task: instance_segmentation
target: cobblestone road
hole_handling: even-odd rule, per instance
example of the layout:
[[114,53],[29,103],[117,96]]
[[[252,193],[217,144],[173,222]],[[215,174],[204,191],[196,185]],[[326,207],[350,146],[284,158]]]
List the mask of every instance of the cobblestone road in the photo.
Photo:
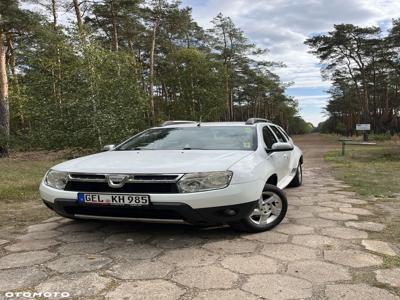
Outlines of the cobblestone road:
[[382,210],[373,199],[361,199],[351,192],[345,191],[347,186],[331,176],[321,157],[324,149],[318,136],[310,136],[299,141],[305,150],[304,187],[286,190],[289,201],[288,216],[281,225],[269,232],[249,235],[236,233],[225,227],[203,229],[188,226],[101,222],[78,222],[56,217],[27,228],[25,233],[12,240],[0,240],[0,298],[5,298],[7,291],[48,292],[69,292],[72,298],[89,299],[305,299],[400,299],[400,269],[387,267],[390,259],[398,259],[399,246],[379,239],[379,233],[385,229],[384,218],[380,217]]

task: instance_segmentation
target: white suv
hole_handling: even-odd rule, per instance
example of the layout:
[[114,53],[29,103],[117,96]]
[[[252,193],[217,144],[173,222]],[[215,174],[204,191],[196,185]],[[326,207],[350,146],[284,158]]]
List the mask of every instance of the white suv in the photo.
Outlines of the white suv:
[[251,118],[247,122],[203,123],[188,121],[167,121],[162,126],[149,129],[132,137],[118,146],[111,145],[104,147],[107,151],[64,162],[55,166],[48,171],[40,186],[41,197],[46,205],[61,215],[69,218],[86,219],[133,220],[167,222],[184,222],[202,225],[228,224],[238,230],[256,232],[271,229],[282,221],[287,211],[287,201],[282,189],[289,185],[298,186],[302,184],[302,168],[303,158],[301,150],[296,146],[282,128],[264,119]]

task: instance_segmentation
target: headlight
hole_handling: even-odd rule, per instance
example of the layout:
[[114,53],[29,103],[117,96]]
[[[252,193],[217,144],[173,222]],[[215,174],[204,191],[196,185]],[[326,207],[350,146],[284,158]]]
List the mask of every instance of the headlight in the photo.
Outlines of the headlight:
[[62,172],[53,170],[49,170],[47,174],[46,173],[45,182],[46,184],[51,187],[62,190],[64,189],[67,183],[68,173],[66,172]]
[[178,185],[180,192],[184,193],[188,193],[220,189],[224,188],[228,186],[231,180],[233,173],[230,171],[222,171],[220,172],[194,173],[190,173],[185,175],[179,180]]

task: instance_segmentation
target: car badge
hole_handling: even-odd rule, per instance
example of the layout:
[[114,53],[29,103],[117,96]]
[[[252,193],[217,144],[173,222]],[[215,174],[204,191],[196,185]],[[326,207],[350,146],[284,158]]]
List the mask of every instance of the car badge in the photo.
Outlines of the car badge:
[[129,176],[127,175],[108,175],[106,176],[109,187],[115,188],[119,188],[123,187],[129,178]]

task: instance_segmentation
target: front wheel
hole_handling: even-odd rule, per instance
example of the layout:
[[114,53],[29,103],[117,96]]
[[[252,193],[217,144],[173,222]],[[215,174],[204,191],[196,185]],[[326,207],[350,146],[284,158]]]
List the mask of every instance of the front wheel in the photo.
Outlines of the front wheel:
[[291,187],[298,187],[302,185],[303,176],[302,171],[302,164],[299,162],[296,172],[295,176],[294,177],[288,186]]
[[256,206],[249,216],[236,222],[234,222],[229,224],[233,229],[244,232],[259,232],[266,231],[271,229],[277,225],[282,221],[286,214],[288,205],[287,199],[283,191],[277,187],[269,184],[266,184],[258,202]]

